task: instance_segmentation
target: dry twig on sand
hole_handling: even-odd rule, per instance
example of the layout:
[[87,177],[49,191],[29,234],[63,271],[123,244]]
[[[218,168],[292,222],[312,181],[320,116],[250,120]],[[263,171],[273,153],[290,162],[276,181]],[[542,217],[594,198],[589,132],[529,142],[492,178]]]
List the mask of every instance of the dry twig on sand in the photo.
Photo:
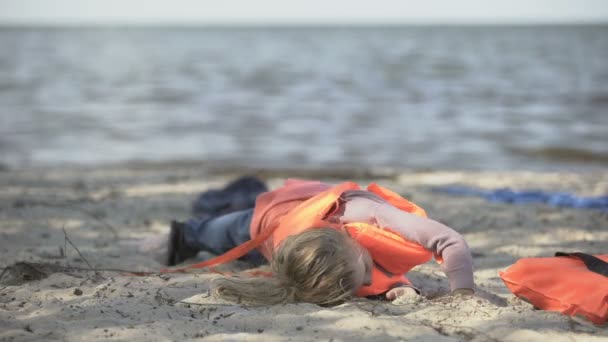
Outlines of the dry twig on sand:
[[68,235],[65,229],[65,227],[62,227],[62,228],[64,235],[65,240],[76,250],[79,255],[92,270],[96,273],[98,273],[98,272],[88,261],[83,255],[78,248],[71,240]]
[[[94,273],[95,277],[98,277],[102,279],[105,279],[99,272],[96,268],[92,266],[89,262],[80,251],[78,248],[72,241],[69,237],[65,229],[65,227],[62,227],[62,228],[64,235],[65,241],[67,241],[77,252],[81,258],[89,267]],[[89,280],[91,280],[90,277]]]

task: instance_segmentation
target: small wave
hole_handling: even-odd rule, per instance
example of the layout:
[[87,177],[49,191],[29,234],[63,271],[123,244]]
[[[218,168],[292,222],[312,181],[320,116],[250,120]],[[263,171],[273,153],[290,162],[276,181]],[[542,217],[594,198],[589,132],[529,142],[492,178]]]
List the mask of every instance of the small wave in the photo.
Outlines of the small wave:
[[548,147],[533,149],[515,147],[509,149],[512,153],[531,157],[542,158],[555,161],[570,162],[590,162],[608,164],[608,152],[602,152],[577,148],[567,147]]

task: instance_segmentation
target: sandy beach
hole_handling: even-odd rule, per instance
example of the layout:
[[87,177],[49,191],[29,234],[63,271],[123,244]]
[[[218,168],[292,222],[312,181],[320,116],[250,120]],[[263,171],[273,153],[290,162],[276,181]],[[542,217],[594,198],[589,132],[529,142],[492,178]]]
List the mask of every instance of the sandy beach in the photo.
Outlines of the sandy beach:
[[[81,167],[56,167],[0,171],[0,341],[88,341],[103,340],[156,341],[198,340],[221,341],[399,341],[608,341],[608,329],[593,325],[583,320],[537,310],[510,294],[497,274],[521,257],[548,256],[558,251],[608,252],[608,215],[599,211],[555,208],[540,204],[528,205],[499,204],[472,197],[457,197],[431,192],[432,185],[461,184],[490,189],[507,186],[517,189],[533,188],[595,196],[608,194],[608,173],[456,172],[452,171],[414,172],[386,169],[353,172],[348,170],[293,172],[288,170],[270,171],[214,167],[202,162],[130,163]],[[306,304],[265,307],[247,307],[222,301],[208,294],[209,273],[134,275],[127,272],[157,271],[163,267],[156,253],[143,253],[137,248],[142,240],[165,233],[171,219],[188,219],[191,202],[199,192],[222,185],[243,174],[258,174],[274,189],[288,176],[318,178],[332,183],[352,179],[363,185],[375,181],[396,190],[424,207],[431,217],[452,227],[463,234],[471,247],[475,263],[476,296],[468,298],[448,296],[447,280],[434,261],[416,268],[409,275],[412,282],[424,291],[424,296],[394,303],[388,301],[357,299],[332,308]],[[245,265],[235,264],[225,268],[238,270]]]

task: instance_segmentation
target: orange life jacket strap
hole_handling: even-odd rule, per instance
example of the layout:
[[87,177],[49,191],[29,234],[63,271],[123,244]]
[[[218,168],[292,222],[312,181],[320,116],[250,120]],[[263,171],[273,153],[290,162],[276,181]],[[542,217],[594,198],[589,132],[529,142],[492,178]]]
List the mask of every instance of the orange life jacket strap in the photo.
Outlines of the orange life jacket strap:
[[[191,269],[197,269],[219,265],[233,261],[245,255],[263,243],[274,231],[278,226],[278,225],[270,229],[266,230],[255,238],[235,247],[223,254],[208,260],[184,267],[175,269],[162,269],[160,273],[173,273],[184,272]],[[222,273],[220,272],[214,271],[217,273]]]
[[592,255],[584,253],[578,252],[572,253],[556,252],[554,256],[560,257],[558,256],[569,257],[574,257],[580,259],[590,271],[597,273],[604,276],[608,277],[608,263]]

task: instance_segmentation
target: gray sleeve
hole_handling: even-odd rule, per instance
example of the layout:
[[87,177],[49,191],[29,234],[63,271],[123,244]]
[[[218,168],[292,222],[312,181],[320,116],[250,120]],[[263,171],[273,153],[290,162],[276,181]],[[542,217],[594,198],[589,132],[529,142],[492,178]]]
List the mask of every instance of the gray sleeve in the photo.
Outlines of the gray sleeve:
[[364,222],[377,225],[381,227],[389,227],[410,241],[418,243],[443,259],[441,266],[442,271],[447,275],[451,291],[461,288],[474,289],[472,256],[465,240],[458,232],[436,221],[408,213],[397,208],[384,201],[362,197],[352,196],[346,200],[343,214],[340,218],[341,223],[356,222]]

